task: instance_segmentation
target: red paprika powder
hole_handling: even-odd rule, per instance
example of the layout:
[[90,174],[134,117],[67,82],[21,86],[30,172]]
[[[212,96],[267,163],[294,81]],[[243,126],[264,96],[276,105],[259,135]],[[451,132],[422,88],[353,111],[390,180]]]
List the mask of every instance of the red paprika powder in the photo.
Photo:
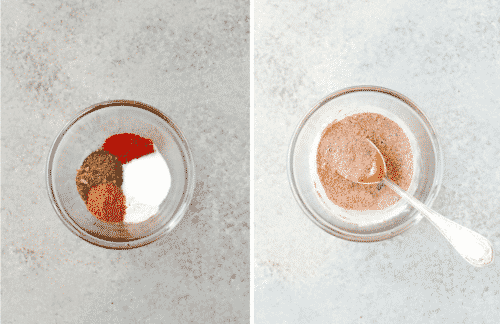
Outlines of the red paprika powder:
[[121,163],[124,164],[132,160],[140,157],[154,152],[153,141],[135,134],[127,133],[123,133],[110,136],[103,145],[103,149],[116,156]]

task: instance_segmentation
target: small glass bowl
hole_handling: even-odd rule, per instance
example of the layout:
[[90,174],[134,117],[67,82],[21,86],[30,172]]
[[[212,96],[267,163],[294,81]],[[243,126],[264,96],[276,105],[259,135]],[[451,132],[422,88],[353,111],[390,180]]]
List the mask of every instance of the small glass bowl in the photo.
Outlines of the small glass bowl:
[[[155,108],[140,102],[124,100],[113,100],[94,105],[82,111],[63,128],[54,141],[47,160],[46,175],[49,197],[56,212],[64,224],[77,236],[94,245],[112,249],[130,249],[148,244],[164,236],[178,224],[187,210],[193,195],[195,183],[195,171],[192,153],[184,136],[172,120]],[[77,190],[75,179],[77,171],[90,153],[98,149],[109,136],[122,133],[132,133],[151,139],[166,161],[171,173],[171,185],[168,195],[161,204],[158,213],[141,223],[106,223],[93,216],[87,209]]]
[[375,86],[356,86],[337,91],[320,100],[301,121],[294,132],[288,153],[288,163],[287,168],[289,181],[295,198],[305,213],[314,223],[327,232],[345,240],[361,242],[374,242],[391,238],[403,232],[420,221],[423,216],[402,199],[393,205],[382,210],[357,211],[347,210],[336,205],[326,197],[317,173],[316,156],[319,141],[325,128],[333,122],[354,114],[366,112],[378,113],[396,122],[403,130],[410,141],[413,155],[413,176],[408,192],[430,207],[438,193],[442,182],[443,164],[442,154],[435,131],[428,119],[416,105],[406,97],[392,90]]

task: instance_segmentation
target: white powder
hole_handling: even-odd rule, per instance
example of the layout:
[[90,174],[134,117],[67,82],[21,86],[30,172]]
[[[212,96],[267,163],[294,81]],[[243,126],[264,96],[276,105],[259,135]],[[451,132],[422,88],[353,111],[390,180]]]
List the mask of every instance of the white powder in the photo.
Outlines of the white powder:
[[132,223],[136,223],[144,221],[158,212],[159,206],[168,194],[171,184],[171,175],[167,164],[160,153],[155,148],[155,152],[133,160],[123,165],[123,180],[122,187],[126,200],[127,207],[124,222]]

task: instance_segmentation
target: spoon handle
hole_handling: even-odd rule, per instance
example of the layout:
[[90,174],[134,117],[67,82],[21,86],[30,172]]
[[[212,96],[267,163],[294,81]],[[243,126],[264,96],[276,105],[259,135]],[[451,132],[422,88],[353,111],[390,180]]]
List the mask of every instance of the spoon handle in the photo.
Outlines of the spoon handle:
[[494,254],[491,243],[483,236],[444,217],[421,202],[409,194],[391,181],[386,176],[381,180],[400,196],[408,202],[422,214],[426,216],[430,221],[450,243],[464,259],[474,266],[478,267],[482,267],[493,263]]

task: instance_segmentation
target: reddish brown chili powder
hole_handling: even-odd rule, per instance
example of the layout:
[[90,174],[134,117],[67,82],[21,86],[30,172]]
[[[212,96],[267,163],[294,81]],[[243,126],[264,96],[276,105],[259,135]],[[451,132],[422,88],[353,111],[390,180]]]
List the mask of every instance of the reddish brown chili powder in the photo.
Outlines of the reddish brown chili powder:
[[380,210],[396,203],[400,198],[395,192],[381,184],[359,184],[346,179],[337,172],[339,167],[346,167],[346,163],[339,160],[340,153],[355,154],[357,147],[362,151],[363,146],[356,141],[366,137],[375,144],[385,159],[388,177],[406,191],[409,188],[413,173],[413,156],[409,140],[399,125],[390,119],[375,113],[362,113],[346,117],[340,121],[330,124],[324,131],[320,140],[317,153],[317,169],[319,177],[328,198],[337,205],[347,210]]
[[91,188],[88,194],[87,207],[90,212],[97,218],[106,222],[123,222],[126,210],[125,199],[122,190],[112,183],[106,183]]

